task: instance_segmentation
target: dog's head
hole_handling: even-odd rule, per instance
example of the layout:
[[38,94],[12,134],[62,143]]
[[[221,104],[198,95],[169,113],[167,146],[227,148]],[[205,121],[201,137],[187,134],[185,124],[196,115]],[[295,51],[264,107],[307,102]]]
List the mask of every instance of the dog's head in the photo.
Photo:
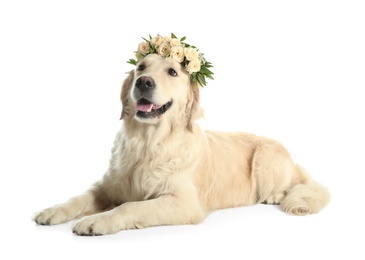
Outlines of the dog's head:
[[193,124],[194,120],[202,116],[203,113],[199,103],[199,88],[198,84],[190,79],[190,76],[182,66],[182,65],[171,58],[165,58],[155,54],[150,54],[138,63],[135,70],[131,71],[123,84],[122,89],[121,97],[123,108],[121,118],[123,119],[136,120],[142,123],[153,124],[157,124],[162,120],[167,120],[172,124],[185,124],[187,128],[191,131],[193,130]]

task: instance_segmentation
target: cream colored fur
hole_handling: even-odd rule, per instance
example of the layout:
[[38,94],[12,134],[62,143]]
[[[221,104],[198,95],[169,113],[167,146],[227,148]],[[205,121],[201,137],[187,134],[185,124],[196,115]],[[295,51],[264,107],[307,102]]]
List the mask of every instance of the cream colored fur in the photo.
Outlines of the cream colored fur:
[[[109,167],[103,178],[88,191],[63,203],[44,210],[35,215],[34,220],[40,225],[50,225],[63,223],[78,218],[73,227],[73,232],[79,235],[100,235],[116,233],[121,230],[161,225],[195,224],[201,222],[211,211],[224,208],[251,205],[259,203],[280,204],[283,210],[289,214],[302,215],[319,212],[329,201],[329,194],[326,188],[311,179],[305,171],[291,160],[289,153],[281,144],[273,140],[246,133],[225,133],[201,130],[194,120],[204,115],[199,103],[199,88],[197,84],[190,81],[190,77],[178,63],[169,58],[165,59],[155,55],[149,55],[142,61],[146,68],[140,72],[138,65],[136,70],[130,72],[123,84],[121,96],[123,105],[121,130],[116,135]],[[153,98],[153,103],[161,105],[173,99],[172,107],[162,116],[152,119],[141,119],[136,117],[136,101],[133,95],[136,79],[142,75],[152,77],[156,83],[156,89]],[[177,76],[170,76],[169,71],[170,67],[177,72]]]

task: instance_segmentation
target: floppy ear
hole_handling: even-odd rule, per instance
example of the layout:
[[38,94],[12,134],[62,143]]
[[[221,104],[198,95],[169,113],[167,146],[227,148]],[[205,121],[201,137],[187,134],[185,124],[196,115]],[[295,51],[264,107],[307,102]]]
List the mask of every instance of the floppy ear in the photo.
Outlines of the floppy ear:
[[122,119],[129,115],[130,111],[129,102],[129,96],[134,78],[134,70],[130,70],[129,74],[125,80],[123,81],[121,93],[122,109],[121,115],[120,119]]
[[194,122],[197,119],[202,118],[204,114],[203,110],[200,105],[200,92],[199,88],[200,88],[199,84],[196,82],[191,82],[189,97],[189,101],[188,101],[186,113],[187,113],[188,119],[187,127],[189,131],[193,132],[193,128]]

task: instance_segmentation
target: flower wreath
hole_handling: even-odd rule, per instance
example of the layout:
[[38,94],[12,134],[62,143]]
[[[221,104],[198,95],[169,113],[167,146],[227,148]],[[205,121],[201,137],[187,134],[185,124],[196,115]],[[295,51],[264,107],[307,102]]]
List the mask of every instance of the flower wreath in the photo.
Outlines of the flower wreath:
[[203,88],[206,84],[206,78],[213,79],[213,72],[209,68],[213,67],[211,63],[206,60],[203,53],[200,53],[198,49],[194,46],[188,44],[184,42],[186,37],[179,39],[171,32],[171,37],[164,37],[158,34],[157,36],[153,38],[149,34],[149,40],[142,37],[144,41],[138,45],[138,49],[135,54],[137,60],[131,59],[126,63],[135,65],[146,56],[150,54],[157,54],[163,57],[170,57],[181,64],[185,69],[189,73],[192,80],[198,82]]

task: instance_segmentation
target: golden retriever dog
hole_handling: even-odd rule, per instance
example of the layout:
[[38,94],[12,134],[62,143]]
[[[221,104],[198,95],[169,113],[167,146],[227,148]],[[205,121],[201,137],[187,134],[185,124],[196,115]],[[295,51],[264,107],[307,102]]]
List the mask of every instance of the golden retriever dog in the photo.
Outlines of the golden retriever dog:
[[164,225],[196,224],[200,222],[212,211],[225,208],[251,205],[259,203],[279,204],[285,213],[296,215],[304,215],[318,212],[329,202],[329,194],[326,188],[315,181],[299,166],[293,162],[287,150],[277,141],[247,133],[227,133],[201,130],[196,120],[204,115],[199,102],[199,84],[193,81],[182,65],[171,58],[165,58],[152,53],[138,63],[135,70],[131,71],[123,83],[121,97],[123,108],[121,116],[121,128],[116,136],[109,167],[103,178],[84,193],[71,199],[66,202],[41,211],[34,216],[35,222],[41,225],[54,225],[77,219],[73,226],[73,232],[78,235],[99,235],[112,234],[122,230]]

